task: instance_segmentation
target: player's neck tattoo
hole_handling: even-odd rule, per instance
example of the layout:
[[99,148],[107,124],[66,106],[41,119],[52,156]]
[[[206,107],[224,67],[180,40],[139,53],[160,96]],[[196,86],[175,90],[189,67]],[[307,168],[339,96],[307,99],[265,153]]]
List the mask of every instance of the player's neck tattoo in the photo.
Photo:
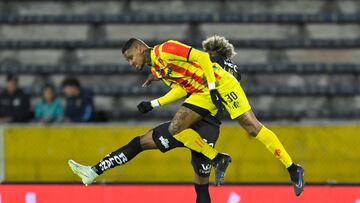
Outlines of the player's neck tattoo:
[[146,63],[147,65],[151,66],[151,50],[153,49],[149,48],[147,49],[146,49],[144,53],[145,53],[145,57]]

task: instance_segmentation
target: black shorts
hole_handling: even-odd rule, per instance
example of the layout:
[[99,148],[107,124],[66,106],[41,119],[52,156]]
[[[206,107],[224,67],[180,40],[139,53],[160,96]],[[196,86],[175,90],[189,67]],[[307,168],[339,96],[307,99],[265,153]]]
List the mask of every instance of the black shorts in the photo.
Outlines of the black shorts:
[[[171,122],[166,122],[161,124],[153,129],[153,134],[152,136],[155,143],[159,150],[164,153],[168,151],[177,147],[185,147],[182,143],[176,140],[168,131],[169,126]],[[218,138],[219,134],[219,125],[214,125],[213,123],[203,120],[190,127],[194,130],[199,133],[202,138],[211,146],[214,147]],[[202,177],[209,177],[211,169],[211,163],[210,159],[199,153],[191,151],[192,157],[191,163],[196,174]]]

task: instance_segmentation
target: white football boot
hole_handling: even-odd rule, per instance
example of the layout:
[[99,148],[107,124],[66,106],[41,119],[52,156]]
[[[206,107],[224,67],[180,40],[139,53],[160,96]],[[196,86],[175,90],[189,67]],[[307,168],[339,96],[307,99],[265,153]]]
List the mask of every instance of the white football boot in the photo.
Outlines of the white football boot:
[[90,167],[92,166],[86,166],[79,164],[72,160],[69,160],[68,163],[72,171],[81,178],[82,181],[86,186],[92,184],[94,181],[95,183],[95,178],[99,175]]

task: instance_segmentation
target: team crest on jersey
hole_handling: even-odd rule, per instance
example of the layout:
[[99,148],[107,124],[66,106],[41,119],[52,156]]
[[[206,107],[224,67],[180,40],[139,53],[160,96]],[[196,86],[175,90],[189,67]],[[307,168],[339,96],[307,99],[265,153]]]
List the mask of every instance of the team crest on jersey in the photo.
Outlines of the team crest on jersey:
[[171,75],[173,71],[173,67],[170,66],[168,69],[167,74],[166,72],[166,76],[170,76]]
[[160,67],[157,71],[158,75],[161,76],[163,75],[164,69]]
[[159,57],[158,62],[163,65],[164,65],[164,63],[162,59],[160,58]]

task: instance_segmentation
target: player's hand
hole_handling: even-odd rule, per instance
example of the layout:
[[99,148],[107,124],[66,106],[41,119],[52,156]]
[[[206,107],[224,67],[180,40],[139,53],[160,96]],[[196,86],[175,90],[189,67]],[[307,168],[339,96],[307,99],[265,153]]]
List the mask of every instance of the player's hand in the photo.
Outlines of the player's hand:
[[140,103],[140,105],[139,103],[137,107],[140,112],[144,114],[149,112],[154,108],[151,106],[151,102],[149,101],[144,101]]
[[222,98],[220,94],[216,89],[211,89],[213,90],[210,90],[211,99],[214,105],[221,111],[225,110],[225,107],[223,103],[227,104],[227,102]]
[[150,74],[146,80],[142,85],[142,87],[148,87],[152,85],[150,84],[154,81],[158,81],[160,79],[156,78],[155,77],[155,76],[151,74]]

